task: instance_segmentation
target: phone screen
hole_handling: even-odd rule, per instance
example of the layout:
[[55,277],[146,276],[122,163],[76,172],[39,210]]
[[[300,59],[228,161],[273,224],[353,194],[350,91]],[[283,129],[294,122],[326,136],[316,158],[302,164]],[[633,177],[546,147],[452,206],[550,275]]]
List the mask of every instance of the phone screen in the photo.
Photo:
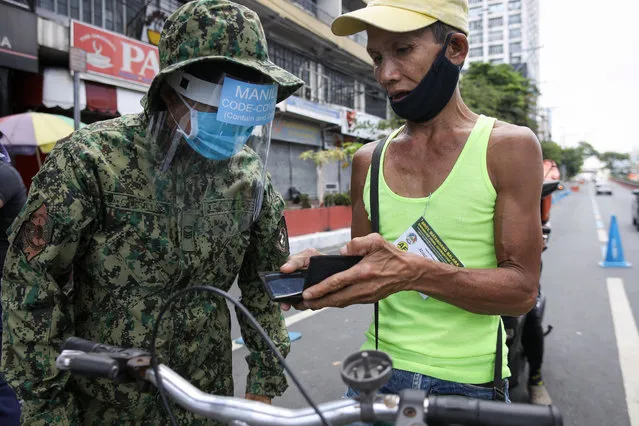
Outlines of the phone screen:
[[292,296],[300,296],[304,289],[305,275],[301,273],[286,274],[276,273],[266,273],[261,277],[269,292],[272,300],[276,300],[286,298]]

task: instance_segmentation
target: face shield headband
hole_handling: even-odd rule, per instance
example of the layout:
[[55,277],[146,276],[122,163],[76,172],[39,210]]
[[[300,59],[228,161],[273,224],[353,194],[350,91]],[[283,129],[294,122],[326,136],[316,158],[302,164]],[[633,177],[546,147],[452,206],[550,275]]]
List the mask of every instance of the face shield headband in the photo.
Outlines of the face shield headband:
[[[194,150],[209,160],[226,160],[239,152],[252,134],[256,126],[270,124],[274,116],[277,85],[262,85],[247,83],[225,76],[222,84],[212,83],[198,78],[188,73],[178,71],[167,77],[167,83],[176,93],[189,112],[188,119],[191,128],[187,132],[182,120],[173,119],[178,126],[177,131]],[[190,100],[201,104],[199,108],[186,101]]]

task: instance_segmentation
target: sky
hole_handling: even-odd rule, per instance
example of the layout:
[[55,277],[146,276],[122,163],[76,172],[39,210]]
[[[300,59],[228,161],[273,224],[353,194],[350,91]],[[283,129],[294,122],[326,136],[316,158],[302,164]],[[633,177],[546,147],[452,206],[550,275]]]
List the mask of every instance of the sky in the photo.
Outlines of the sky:
[[538,84],[542,94],[539,104],[552,109],[552,132],[553,140],[563,146],[576,146],[578,142],[584,140],[590,143],[599,151],[630,152],[639,148],[639,33],[636,29],[639,16],[639,0],[607,0],[600,2],[585,0],[540,0],[540,80]]

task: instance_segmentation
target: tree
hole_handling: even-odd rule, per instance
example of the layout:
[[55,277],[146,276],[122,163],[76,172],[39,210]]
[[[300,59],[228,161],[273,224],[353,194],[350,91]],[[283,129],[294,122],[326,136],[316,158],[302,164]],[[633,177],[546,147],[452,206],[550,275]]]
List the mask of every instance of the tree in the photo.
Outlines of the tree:
[[579,148],[582,152],[584,157],[588,157],[595,156],[601,160],[600,155],[600,153],[589,143],[584,141],[580,141],[578,145]]
[[539,93],[534,84],[507,64],[493,65],[489,63],[477,63],[472,63],[461,79],[460,84],[462,96],[466,104],[475,112],[496,118],[513,124],[525,126],[536,132],[537,126],[536,119],[536,99]]
[[613,173],[622,172],[628,172],[624,169],[628,169],[630,165],[630,154],[626,154],[615,152],[605,152],[599,155],[599,159],[603,162],[605,162],[607,166]]
[[579,173],[583,164],[584,160],[583,151],[579,148],[564,148],[562,151],[562,159],[560,164],[565,166],[566,170],[566,174],[565,178],[567,181]]
[[541,144],[543,159],[547,159],[554,160],[558,164],[562,164],[563,153],[563,149],[556,143],[552,141],[542,141]]
[[324,187],[325,183],[324,178],[324,167],[325,165],[334,161],[340,161],[343,168],[347,167],[350,164],[355,153],[363,144],[356,142],[345,142],[342,146],[336,147],[330,149],[311,150],[304,151],[299,157],[300,159],[313,161],[316,165],[317,179],[317,189],[318,199],[322,202],[324,195]]

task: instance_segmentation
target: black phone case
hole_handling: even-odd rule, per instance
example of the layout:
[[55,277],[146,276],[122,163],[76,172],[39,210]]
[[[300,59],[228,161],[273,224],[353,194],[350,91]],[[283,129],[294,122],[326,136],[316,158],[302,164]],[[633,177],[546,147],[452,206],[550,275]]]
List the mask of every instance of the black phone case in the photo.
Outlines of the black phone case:
[[305,283],[305,288],[314,285],[335,274],[349,269],[359,262],[363,258],[360,256],[322,255],[324,256],[315,256],[311,257]]

